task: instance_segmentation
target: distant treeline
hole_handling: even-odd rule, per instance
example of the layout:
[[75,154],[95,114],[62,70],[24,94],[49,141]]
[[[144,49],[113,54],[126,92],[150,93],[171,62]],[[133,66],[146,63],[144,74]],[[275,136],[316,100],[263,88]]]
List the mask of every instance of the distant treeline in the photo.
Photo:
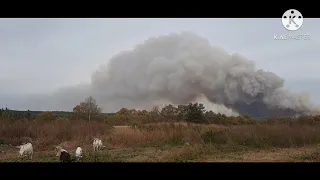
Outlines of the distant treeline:
[[[73,114],[73,112],[65,111],[32,111],[28,110],[26,111],[12,110],[7,108],[3,109],[0,109],[0,117],[6,118],[19,119],[25,118],[29,119],[33,119],[39,116],[41,113],[48,112],[55,113],[53,114],[57,117],[62,117],[67,118],[72,116]],[[115,115],[115,113],[101,113],[110,116]]]
[[100,113],[98,105],[97,107],[93,100],[80,103],[74,108],[72,112],[62,111],[21,111],[5,109],[0,109],[0,120],[13,120],[26,119],[38,121],[69,120],[89,121],[102,122],[111,125],[130,125],[134,126],[152,123],[167,122],[183,122],[201,124],[215,124],[232,125],[255,124],[274,124],[281,123],[290,124],[294,123],[311,124],[316,124],[320,123],[320,116],[303,116],[293,117],[275,116],[264,118],[258,118],[247,115],[231,116],[229,117],[223,114],[215,113],[210,110],[206,110],[203,104],[194,103],[190,103],[187,105],[181,105],[175,106],[170,104],[162,107],[156,106],[149,110],[142,110],[122,108],[117,113]]

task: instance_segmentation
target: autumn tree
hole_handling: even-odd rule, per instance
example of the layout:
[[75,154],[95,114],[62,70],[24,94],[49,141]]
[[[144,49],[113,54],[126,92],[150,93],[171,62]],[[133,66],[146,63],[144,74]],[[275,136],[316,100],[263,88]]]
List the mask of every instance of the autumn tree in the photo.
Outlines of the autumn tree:
[[52,112],[41,112],[38,117],[39,120],[50,121],[54,120],[55,118],[55,114]]
[[131,114],[130,115],[130,110],[129,110],[126,108],[121,108],[116,114],[117,120],[123,122],[128,122],[129,120],[129,118]]
[[161,115],[161,111],[163,107],[159,105],[157,105],[153,107],[148,114],[149,114],[150,118],[150,121],[153,122],[158,122],[165,121],[165,117]]
[[125,108],[121,108],[116,114],[115,116],[116,118],[117,124],[133,125],[133,126],[138,124],[150,122],[151,116],[148,111],[144,110],[129,109]]
[[92,117],[96,117],[101,114],[101,108],[96,104],[96,100],[92,97],[91,96],[85,99],[85,100],[75,107],[73,108],[73,112],[76,117],[79,118],[88,118],[88,121],[91,121]]

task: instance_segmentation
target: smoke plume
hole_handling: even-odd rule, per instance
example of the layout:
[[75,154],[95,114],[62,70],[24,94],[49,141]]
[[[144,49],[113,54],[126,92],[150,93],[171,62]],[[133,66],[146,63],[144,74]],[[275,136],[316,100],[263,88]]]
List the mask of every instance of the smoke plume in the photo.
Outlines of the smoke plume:
[[92,95],[103,109],[107,112],[117,111],[121,108],[125,107],[129,108],[148,109],[155,105],[167,102],[175,104],[186,104],[194,101],[202,97],[214,104],[223,107],[231,112],[243,114],[249,114],[257,117],[277,115],[292,115],[304,113],[311,113],[318,109],[309,101],[308,96],[301,94],[294,94],[284,88],[284,80],[274,73],[256,69],[254,62],[249,60],[238,54],[230,54],[218,47],[211,46],[208,40],[190,32],[181,32],[183,33],[172,34],[149,38],[142,43],[137,45],[131,50],[120,52],[110,59],[109,63],[93,73],[91,84],[86,85],[79,87],[72,87],[61,90],[52,95],[54,102],[52,106],[66,106],[73,107],[87,96]]

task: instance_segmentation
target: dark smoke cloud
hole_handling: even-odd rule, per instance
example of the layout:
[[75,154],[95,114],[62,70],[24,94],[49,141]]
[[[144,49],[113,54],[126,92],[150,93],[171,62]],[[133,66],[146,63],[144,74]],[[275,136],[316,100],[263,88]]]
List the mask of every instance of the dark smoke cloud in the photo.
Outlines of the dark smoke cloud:
[[106,112],[116,111],[123,107],[149,109],[154,105],[165,102],[170,102],[176,104],[185,104],[193,101],[200,96],[204,96],[214,104],[219,104],[242,113],[250,114],[256,116],[289,115],[293,115],[299,113],[310,113],[315,111],[316,107],[309,101],[307,96],[299,94],[293,94],[284,88],[284,80],[274,73],[256,69],[254,62],[247,59],[238,54],[229,54],[221,48],[211,46],[208,40],[195,34],[187,32],[176,34],[172,34],[150,38],[142,43],[137,45],[131,51],[123,51],[112,57],[107,65],[103,66],[92,75],[92,80],[91,84],[63,89],[52,95],[52,107],[55,108],[68,106],[68,110],[73,107],[87,96],[92,95],[103,108]]

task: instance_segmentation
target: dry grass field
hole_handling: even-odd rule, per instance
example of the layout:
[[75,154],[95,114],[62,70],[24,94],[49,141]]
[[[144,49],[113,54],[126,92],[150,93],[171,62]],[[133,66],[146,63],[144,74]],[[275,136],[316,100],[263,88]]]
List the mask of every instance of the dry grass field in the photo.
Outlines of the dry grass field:
[[[58,158],[55,156],[54,147],[59,145],[66,149],[73,155],[77,146],[81,146],[84,150],[84,162],[315,162],[320,161],[320,147],[318,151],[317,145],[320,141],[320,124],[258,124],[236,125],[221,125],[213,124],[205,125],[186,123],[154,123],[141,125],[136,127],[126,126],[111,126],[101,122],[74,121],[70,120],[36,121],[21,120],[17,121],[1,120],[0,127],[0,162],[9,162],[22,161],[18,159],[18,150],[14,147],[24,142],[31,142],[34,147],[34,154],[32,162],[58,162]],[[100,152],[93,153],[92,142],[94,137],[101,138],[106,146],[106,148]]]

